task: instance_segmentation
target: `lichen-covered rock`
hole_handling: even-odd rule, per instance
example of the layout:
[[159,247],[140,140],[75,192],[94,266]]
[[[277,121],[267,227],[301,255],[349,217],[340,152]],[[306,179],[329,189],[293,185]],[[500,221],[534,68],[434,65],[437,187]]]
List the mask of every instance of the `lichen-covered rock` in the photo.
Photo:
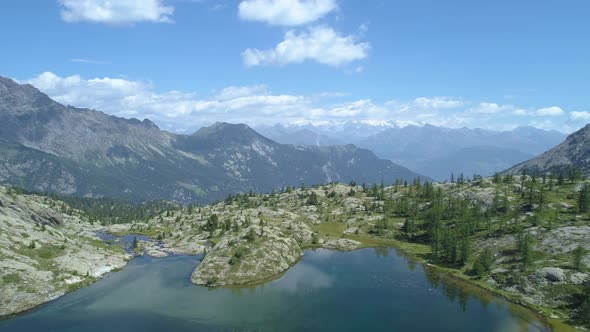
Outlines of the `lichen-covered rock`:
[[542,236],[541,245],[548,251],[554,254],[562,254],[571,252],[577,247],[581,245],[583,247],[587,250],[590,250],[590,226],[567,226],[554,229],[548,232]]
[[327,241],[323,243],[322,247],[327,248],[325,249],[344,250],[352,250],[356,249],[360,247],[361,243],[357,241],[343,238],[338,238],[340,239],[332,239]]
[[546,267],[541,269],[537,272],[539,276],[541,276],[551,282],[563,282],[566,278],[565,273],[561,268],[551,267]]
[[[281,236],[280,230],[272,227],[264,227],[264,232],[261,232],[261,227],[252,226],[237,235],[224,237],[220,242],[216,244],[193,273],[191,279],[193,283],[211,286],[238,285],[254,283],[274,277],[283,272],[299,260],[303,253],[296,240],[292,238]],[[247,238],[251,228],[255,234],[255,238]]]
[[577,273],[572,273],[569,278],[569,279],[572,284],[579,285],[583,284],[586,280],[588,280],[590,277],[588,274],[580,272],[575,272]]
[[352,212],[353,211],[364,211],[365,209],[363,202],[361,199],[353,197],[349,197],[345,199],[344,199],[343,203],[342,203],[346,211]]
[[42,197],[31,195],[10,194],[6,188],[0,187],[0,200],[4,203],[0,207],[0,267],[0,316],[12,314],[29,309],[58,297],[76,288],[93,282],[110,271],[122,268],[131,257],[120,249],[102,243],[94,234],[103,226],[90,223],[76,216],[65,215],[52,209]]

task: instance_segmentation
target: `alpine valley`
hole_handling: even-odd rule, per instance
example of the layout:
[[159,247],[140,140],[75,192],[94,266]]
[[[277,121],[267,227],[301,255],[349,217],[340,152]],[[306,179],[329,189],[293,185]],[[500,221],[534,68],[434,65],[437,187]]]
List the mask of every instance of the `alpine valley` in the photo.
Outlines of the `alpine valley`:
[[590,19],[590,1],[520,1],[185,0],[1,0],[0,27],[3,48],[0,54],[0,332],[278,332],[475,332],[590,332]]
[[165,199],[183,203],[210,202],[224,198],[230,193],[254,191],[269,192],[290,185],[355,181],[373,183],[384,181],[389,183],[398,179],[410,181],[419,175],[390,161],[378,159],[371,151],[350,145],[327,147],[286,145],[277,143],[263,136],[244,124],[217,123],[209,127],[203,128],[191,135],[179,135],[161,130],[150,120],[124,119],[108,115],[99,111],[61,105],[30,85],[21,85],[7,78],[0,77],[0,183],[18,186],[31,191],[48,192],[88,197],[107,197],[138,201]]
[[[571,331],[589,325],[590,309],[589,287],[590,241],[589,125],[570,135],[561,144],[561,133],[521,127],[509,132],[417,126],[382,128],[379,133],[360,138],[359,144],[375,148],[383,156],[406,155],[407,161],[447,160],[446,167],[458,170],[450,181],[436,182],[354,145],[337,145],[344,139],[318,135],[308,128],[290,134],[279,126],[272,127],[281,144],[263,136],[244,124],[217,123],[186,136],[162,131],[152,121],[118,118],[98,111],[61,105],[30,85],[21,85],[7,78],[0,78],[0,183],[0,267],[0,315],[14,315],[58,298],[30,314],[0,322],[0,330],[34,330],[36,326],[56,324],[55,316],[71,316],[90,329],[98,322],[76,303],[87,301],[92,308],[101,307],[101,287],[114,287],[107,300],[116,303],[135,297],[125,295],[133,285],[152,284],[154,297],[149,300],[162,315],[165,306],[188,322],[205,321],[209,330],[246,326],[243,320],[215,321],[227,306],[241,302],[241,289],[254,289],[247,297],[256,312],[269,306],[264,297],[254,296],[269,286],[277,300],[289,308],[293,302],[283,291],[289,287],[321,297],[337,297],[344,288],[329,288],[330,283],[362,282],[375,288],[374,301],[390,301],[391,284],[399,284],[430,301],[454,302],[457,296],[465,314],[469,302],[483,320],[501,314],[506,324],[544,331]],[[193,283],[189,291],[201,294],[187,297],[185,290],[169,286],[167,263]],[[229,303],[212,307],[213,312],[183,312],[180,302],[202,308],[203,290],[209,288],[210,303],[224,297]],[[280,319],[271,323],[267,320],[248,323],[262,330],[301,328],[301,324]],[[454,325],[462,315],[448,311],[447,329],[465,331],[484,328],[480,323]],[[464,175],[460,165],[483,165],[486,174],[499,169],[490,177]],[[529,156],[507,147],[516,144],[532,154],[539,153],[553,141],[557,146],[509,169],[508,162],[518,163]],[[367,126],[349,124],[350,137],[361,137]],[[120,310],[132,316],[143,304],[135,302]],[[407,325],[376,320],[375,329]],[[388,256],[392,247],[399,256],[385,265],[378,260]],[[334,320],[318,320],[310,329],[322,330],[325,323],[334,326]],[[490,294],[501,310],[489,311]],[[341,263],[362,254],[362,263]],[[284,285],[297,276],[306,276],[293,286]],[[331,264],[350,270],[345,274],[335,272]],[[219,287],[234,287],[236,293],[226,294]],[[168,326],[190,331],[192,324]],[[320,286],[305,278],[315,273]],[[430,294],[431,289],[441,290],[447,297]],[[89,293],[68,293],[86,286]],[[420,305],[414,302],[408,309],[417,310]],[[444,177],[442,173],[426,172],[436,177]],[[373,255],[364,248],[377,248]],[[169,298],[173,306],[162,303]],[[480,299],[475,305],[469,298]]]

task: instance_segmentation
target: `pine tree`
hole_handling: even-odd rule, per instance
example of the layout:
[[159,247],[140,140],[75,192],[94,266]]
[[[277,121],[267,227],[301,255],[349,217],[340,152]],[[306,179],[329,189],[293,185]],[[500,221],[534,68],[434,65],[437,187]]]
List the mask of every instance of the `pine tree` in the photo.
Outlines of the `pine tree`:
[[314,205],[314,206],[319,204],[319,201],[317,196],[315,192],[312,192],[308,199],[306,204],[309,205]]
[[207,226],[208,226],[208,230],[210,231],[214,230],[218,228],[218,218],[217,214],[214,214],[210,215]]
[[254,229],[252,228],[251,227],[245,237],[249,242],[254,242],[256,239],[257,235]]
[[578,312],[578,320],[585,324],[590,325],[590,278],[587,278],[583,286],[582,297],[580,303],[580,308]]
[[497,173],[494,174],[494,178],[493,181],[495,184],[499,184],[501,181],[501,177],[500,173],[495,172]]
[[580,246],[577,247],[577,248],[572,251],[572,264],[574,268],[581,271],[584,268],[583,263],[583,259],[587,251],[584,247]]
[[407,218],[404,220],[403,231],[408,239],[411,240],[414,238],[416,230],[416,226],[414,220]]
[[521,179],[521,184],[520,189],[521,197],[525,198],[524,197],[525,193],[524,192],[524,188],[526,176],[526,170],[524,169],[522,170]]
[[561,171],[558,176],[558,185],[562,186],[565,182],[565,177],[563,173],[563,171]]
[[538,198],[538,206],[539,204],[538,210],[541,211],[543,210],[545,202],[545,190],[543,184],[540,189],[539,195]]
[[552,171],[549,176],[549,191],[552,191],[554,186],[555,175],[556,174]]
[[477,275],[482,278],[490,272],[491,272],[494,260],[494,256],[492,251],[490,248],[486,247],[477,257],[474,263],[474,268]]
[[464,234],[463,235],[460,242],[460,253],[459,262],[462,267],[468,260],[470,254],[471,246],[469,236],[468,236]]
[[522,269],[524,270],[528,269],[531,265],[533,261],[533,250],[534,240],[532,236],[528,233],[522,235],[519,244],[521,257]]
[[578,196],[578,208],[581,213],[585,213],[589,211],[590,209],[590,185],[586,184],[585,184],[581,190]]

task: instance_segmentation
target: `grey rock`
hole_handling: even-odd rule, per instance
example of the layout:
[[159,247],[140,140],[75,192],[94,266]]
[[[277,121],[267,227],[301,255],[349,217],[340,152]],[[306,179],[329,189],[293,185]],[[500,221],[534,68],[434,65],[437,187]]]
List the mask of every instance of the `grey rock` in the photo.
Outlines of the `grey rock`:
[[587,279],[588,281],[589,276],[587,273],[575,272],[577,273],[572,273],[569,278],[570,282],[573,284],[579,285],[584,283]]
[[539,270],[538,274],[546,279],[551,282],[562,282],[566,279],[565,272],[561,268],[551,267],[546,267]]

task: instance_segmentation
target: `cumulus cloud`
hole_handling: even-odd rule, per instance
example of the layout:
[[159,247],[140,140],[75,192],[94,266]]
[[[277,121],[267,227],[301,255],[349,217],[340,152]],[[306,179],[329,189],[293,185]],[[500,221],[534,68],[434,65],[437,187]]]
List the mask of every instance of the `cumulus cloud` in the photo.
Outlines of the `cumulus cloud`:
[[510,111],[514,110],[514,106],[510,105],[500,105],[496,103],[484,102],[480,102],[477,106],[470,109],[471,112],[477,114],[495,114],[506,111]]
[[138,22],[172,22],[171,16],[174,11],[174,7],[164,5],[161,0],[118,0],[114,1],[110,0],[59,0],[61,7],[61,16],[64,21],[69,23],[78,22],[84,22],[114,24],[128,24]]
[[[166,130],[180,132],[191,132],[204,125],[208,125],[217,121],[240,122],[256,125],[279,122],[286,123],[324,123],[352,121],[362,121],[366,123],[385,123],[391,121],[404,124],[429,124],[451,127],[482,127],[494,129],[510,129],[518,125],[533,125],[539,127],[564,130],[564,124],[569,120],[568,126],[575,129],[585,120],[590,120],[590,112],[572,112],[562,118],[554,116],[550,121],[536,115],[538,110],[521,108],[510,105],[500,105],[488,102],[476,103],[461,98],[447,97],[421,97],[406,101],[392,100],[382,103],[366,98],[332,103],[320,93],[307,96],[275,93],[266,85],[230,86],[201,95],[195,92],[171,91],[158,92],[152,82],[107,77],[86,79],[78,75],[61,77],[49,71],[26,81],[63,104],[100,110],[121,117],[149,118]],[[514,116],[516,110],[526,110],[526,116]],[[338,98],[346,97],[344,93],[337,93]],[[334,93],[325,93],[328,97]],[[474,112],[474,108],[481,111]]]
[[539,109],[535,112],[536,115],[541,116],[559,116],[564,114],[564,112],[561,108],[556,106],[552,106],[552,107],[543,108]]
[[315,21],[338,8],[335,0],[244,0],[239,5],[238,15],[243,20],[263,22],[273,25],[292,26],[304,25]]
[[195,129],[205,124],[217,121],[244,122],[257,121],[265,121],[269,115],[292,117],[297,116],[301,110],[307,107],[308,101],[306,97],[283,94],[273,94],[263,85],[240,87],[229,87],[205,96],[200,96],[194,92],[169,91],[158,93],[151,82],[135,81],[110,77],[85,79],[78,75],[62,77],[50,72],[46,72],[27,81],[60,103],[73,106],[100,110],[121,117],[149,118],[165,128],[176,131],[180,128]]
[[398,114],[409,112],[416,114],[416,112],[425,111],[429,111],[448,110],[458,108],[464,106],[464,101],[460,99],[449,97],[441,97],[437,96],[435,97],[419,97],[411,101],[407,102],[395,100],[390,100],[385,102],[384,106]]
[[363,59],[367,57],[370,46],[368,42],[357,42],[356,38],[351,35],[345,36],[339,34],[330,27],[322,26],[317,26],[298,33],[292,30],[287,32],[284,37],[284,40],[271,49],[264,50],[254,49],[247,49],[242,53],[244,64],[248,67],[267,65],[284,65],[294,63],[301,63],[308,60],[332,66],[340,66],[354,61]]
[[459,107],[463,105],[463,101],[449,97],[435,97],[431,98],[423,97],[419,97],[414,100],[414,105],[420,107],[434,109],[450,109]]
[[570,113],[570,115],[571,119],[576,120],[590,120],[590,112],[586,111],[574,111]]
[[371,118],[376,116],[383,115],[384,109],[376,105],[369,99],[360,100],[346,103],[342,104],[336,105],[323,111],[323,113],[315,113],[318,115],[328,118],[355,118],[359,117],[364,118]]

